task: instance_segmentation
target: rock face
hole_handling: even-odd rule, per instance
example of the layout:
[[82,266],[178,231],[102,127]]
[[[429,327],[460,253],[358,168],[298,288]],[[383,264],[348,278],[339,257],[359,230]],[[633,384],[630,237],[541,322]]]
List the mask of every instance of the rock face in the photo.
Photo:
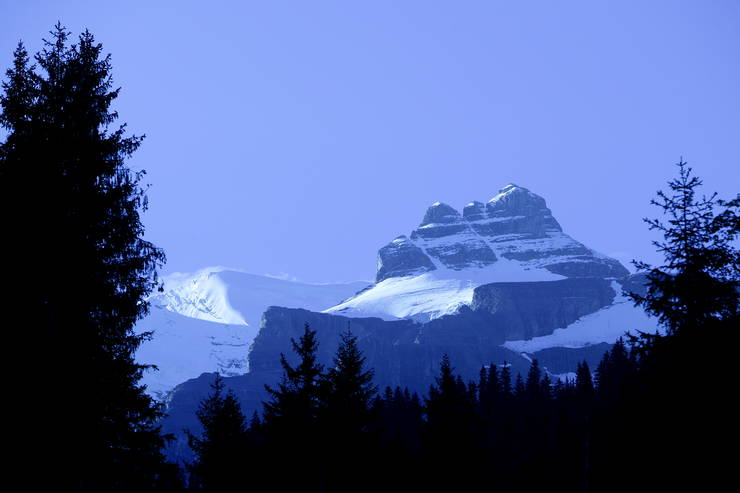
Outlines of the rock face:
[[378,256],[376,280],[379,282],[385,279],[393,277],[404,277],[430,271],[437,269],[432,261],[420,248],[410,241],[406,236],[403,235],[398,237],[388,244],[380,249]]
[[466,218],[471,221],[476,232],[482,236],[495,239],[503,235],[521,235],[533,238],[544,238],[549,233],[562,232],[561,228],[547,207],[544,199],[525,188],[510,184],[500,190],[480,211],[480,218],[477,211]]
[[550,334],[557,328],[566,327],[585,315],[592,313],[611,304],[617,294],[608,280],[597,278],[574,278],[558,281],[544,282],[494,283],[478,287],[475,291],[471,307],[474,312],[484,312],[490,315],[490,324],[503,333],[503,340],[525,340]]
[[460,270],[471,267],[484,267],[496,262],[496,255],[486,242],[477,235],[470,226],[457,211],[448,205],[437,202],[430,207],[427,211],[421,225],[411,233],[411,241],[416,244],[432,258],[438,261],[444,267],[455,270]]
[[462,215],[449,205],[437,202],[428,209],[419,227],[412,232],[409,239],[403,235],[379,250],[376,283],[392,277],[401,277],[434,270],[435,262],[446,268],[457,270],[486,267],[496,262],[499,256],[520,263],[522,269],[542,268],[565,277],[623,277],[629,272],[617,261],[598,254],[566,235],[548,208],[544,199],[524,188],[511,184],[501,189],[487,204],[473,201],[464,208]]

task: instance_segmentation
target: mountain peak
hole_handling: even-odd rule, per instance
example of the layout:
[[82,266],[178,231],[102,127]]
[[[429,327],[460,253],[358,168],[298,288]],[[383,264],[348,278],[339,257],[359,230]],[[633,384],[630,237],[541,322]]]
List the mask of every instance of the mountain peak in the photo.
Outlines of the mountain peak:
[[427,210],[420,226],[436,224],[453,224],[459,222],[461,218],[460,213],[455,209],[447,204],[440,202],[434,202]]
[[544,198],[517,184],[509,183],[487,202],[473,201],[466,204],[462,214],[451,206],[440,201],[434,203],[428,208],[420,225],[407,237],[399,237],[379,251],[376,282],[393,277],[403,277],[438,271],[439,275],[466,276],[480,277],[482,270],[495,267],[500,270],[506,265],[517,271],[522,271],[522,278],[530,279],[534,272],[541,271],[543,279],[551,275],[569,277],[601,277],[618,278],[628,274],[621,264],[591,250],[564,233],[548,207]]
[[512,183],[505,186],[498,191],[497,195],[490,199],[489,202],[495,202],[513,193],[532,193],[528,189],[524,188]]

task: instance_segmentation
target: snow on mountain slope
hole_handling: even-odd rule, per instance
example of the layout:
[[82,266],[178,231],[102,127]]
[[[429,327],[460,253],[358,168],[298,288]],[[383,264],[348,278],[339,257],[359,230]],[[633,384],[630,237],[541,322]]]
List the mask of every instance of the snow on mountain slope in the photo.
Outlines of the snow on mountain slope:
[[385,279],[354,297],[324,311],[330,313],[355,317],[376,317],[388,320],[411,318],[421,323],[455,312],[461,305],[469,305],[472,300],[474,289],[480,285],[495,282],[545,281],[563,279],[561,275],[554,274],[544,269],[522,269],[519,262],[502,259],[484,268],[469,269],[458,271],[442,267],[416,276],[392,277]]
[[341,283],[312,284],[280,279],[216,267],[210,267],[190,274],[177,273],[163,278],[164,292],[153,296],[152,302],[165,308],[170,311],[194,318],[215,322],[247,325],[257,330],[262,314],[267,307],[273,305],[291,308],[303,308],[315,311],[320,311],[349,297],[368,286],[369,282],[361,281]]
[[148,371],[142,380],[151,394],[161,397],[179,383],[198,376],[204,372],[217,372],[231,376],[248,372],[247,356],[249,347],[257,334],[263,312],[271,305],[320,311],[351,296],[368,285],[365,281],[328,284],[308,284],[213,267],[189,274],[177,273],[163,278],[164,291],[151,296],[151,308],[149,316],[137,323],[136,332],[154,331],[152,340],[144,343],[136,355],[139,362],[158,365],[159,371]]
[[468,203],[461,214],[449,205],[437,201],[429,207],[419,227],[408,236],[399,236],[378,251],[376,284],[352,298],[325,311],[353,317],[375,316],[386,319],[409,318],[423,322],[454,312],[462,304],[470,304],[474,287],[494,282],[550,281],[571,277],[619,278],[630,274],[619,262],[590,249],[564,233],[541,197],[522,187],[511,184],[503,188],[486,204],[476,201]]
[[167,310],[189,317],[214,322],[242,325],[249,325],[242,315],[231,306],[229,298],[229,287],[224,281],[220,274],[224,270],[215,267],[203,269],[195,273],[175,273],[163,278],[164,293],[154,295],[153,300]]
[[137,362],[155,364],[159,369],[145,372],[142,381],[151,395],[161,399],[170,390],[180,383],[206,372],[218,372],[225,376],[233,376],[245,373],[247,369],[247,352],[255,331],[244,325],[224,324],[188,317],[153,305],[149,315],[136,325],[137,332],[154,331],[153,339],[143,343],[137,352]]
[[641,308],[636,308],[630,300],[621,294],[621,286],[614,281],[613,286],[616,292],[617,296],[612,304],[596,312],[586,315],[566,327],[557,329],[551,335],[536,337],[528,340],[508,341],[502,346],[515,351],[525,353],[532,353],[540,350],[554,347],[579,348],[600,343],[613,343],[620,337],[624,336],[627,331],[638,331],[654,333],[658,328],[657,318],[649,317]]

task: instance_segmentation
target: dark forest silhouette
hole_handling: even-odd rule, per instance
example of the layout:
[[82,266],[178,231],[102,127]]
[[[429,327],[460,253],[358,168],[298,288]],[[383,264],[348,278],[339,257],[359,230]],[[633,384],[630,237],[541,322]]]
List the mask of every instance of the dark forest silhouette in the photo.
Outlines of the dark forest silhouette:
[[110,107],[120,91],[112,87],[111,62],[87,30],[71,45],[68,31],[58,24],[33,64],[24,46],[19,43],[2,87],[0,123],[8,133],[0,147],[0,215],[6,236],[1,247],[15,285],[3,297],[5,308],[33,314],[32,336],[19,329],[6,331],[9,348],[24,347],[32,337],[41,347],[40,361],[23,369],[14,389],[28,409],[43,410],[43,419],[34,419],[18,451],[23,459],[45,469],[28,483],[48,481],[60,488],[133,489],[185,487],[216,490],[385,491],[449,490],[660,491],[694,485],[703,489],[728,470],[728,455],[716,444],[734,430],[733,406],[735,333],[740,327],[738,311],[740,196],[729,201],[697,196],[701,183],[684,161],[678,164],[678,175],[654,201],[666,218],[645,221],[664,238],[654,244],[665,260],[662,266],[636,265],[648,274],[645,294],[629,293],[635,303],[660,320],[662,334],[628,333],[607,352],[595,370],[579,363],[574,380],[555,380],[533,360],[527,375],[512,375],[508,366],[482,363],[478,381],[465,382],[455,373],[454,362],[443,357],[435,384],[422,397],[403,388],[378,390],[350,329],[343,336],[330,369],[316,361],[317,333],[308,326],[292,347],[299,359],[295,367],[281,354],[283,378],[269,393],[262,415],[245,417],[237,400],[218,376],[197,414],[203,430],[188,434],[195,461],[183,468],[166,462],[163,452],[166,441],[157,423],[164,411],[138,382],[148,366],[135,362],[134,352],[148,337],[134,334],[134,323],[148,313],[147,295],[157,287],[156,269],[164,262],[164,253],[144,239],[140,214],[147,206],[141,175],[124,166],[143,138],[125,135],[125,126],[112,127],[118,116]]

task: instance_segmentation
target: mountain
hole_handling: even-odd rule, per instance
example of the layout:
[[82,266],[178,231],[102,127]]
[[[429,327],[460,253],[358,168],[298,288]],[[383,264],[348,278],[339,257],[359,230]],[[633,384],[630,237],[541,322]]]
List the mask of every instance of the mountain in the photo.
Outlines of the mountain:
[[423,322],[456,312],[460,306],[471,304],[475,287],[494,282],[524,282],[593,277],[614,279],[626,277],[630,273],[617,261],[588,248],[565,234],[542,198],[523,187],[509,184],[485,204],[475,201],[468,203],[461,214],[449,205],[437,201],[428,208],[420,225],[408,236],[399,236],[379,250],[375,285],[325,312],[354,317],[375,316],[388,320],[408,318]]
[[137,332],[153,331],[152,340],[144,343],[136,354],[139,362],[157,365],[158,371],[146,372],[142,381],[151,394],[161,398],[178,384],[207,372],[217,372],[225,376],[235,376],[248,372],[248,349],[257,334],[262,313],[270,306],[300,307],[318,311],[342,301],[367,286],[367,282],[357,282],[322,284],[311,284],[285,280],[220,268],[212,267],[188,274],[178,273],[163,278],[163,291],[151,297],[150,314],[136,325]]
[[[442,354],[449,354],[457,373],[466,379],[476,378],[482,364],[510,365],[512,372],[525,374],[532,359],[538,358],[544,370],[555,376],[573,376],[577,363],[585,359],[593,369],[612,343],[627,331],[654,331],[657,324],[629,301],[624,292],[644,292],[644,276],[631,274],[622,264],[589,248],[564,233],[542,197],[516,185],[507,185],[487,203],[471,202],[460,212],[438,201],[428,209],[419,226],[408,236],[399,236],[379,250],[375,283],[320,313],[306,306],[298,308],[271,306],[263,314],[259,331],[249,351],[249,373],[225,379],[226,385],[237,394],[247,414],[261,410],[260,402],[266,398],[264,386],[280,379],[279,355],[284,352],[289,361],[295,362],[290,345],[291,338],[298,339],[306,322],[318,332],[320,364],[329,365],[343,330],[352,329],[380,387],[398,385],[425,393],[436,376]],[[208,393],[213,376],[206,374],[178,386],[172,394],[163,428],[176,434],[184,427],[198,429],[193,413],[198,401]],[[186,457],[188,452],[181,438],[170,451],[173,457]],[[207,302],[206,313],[232,313]]]

